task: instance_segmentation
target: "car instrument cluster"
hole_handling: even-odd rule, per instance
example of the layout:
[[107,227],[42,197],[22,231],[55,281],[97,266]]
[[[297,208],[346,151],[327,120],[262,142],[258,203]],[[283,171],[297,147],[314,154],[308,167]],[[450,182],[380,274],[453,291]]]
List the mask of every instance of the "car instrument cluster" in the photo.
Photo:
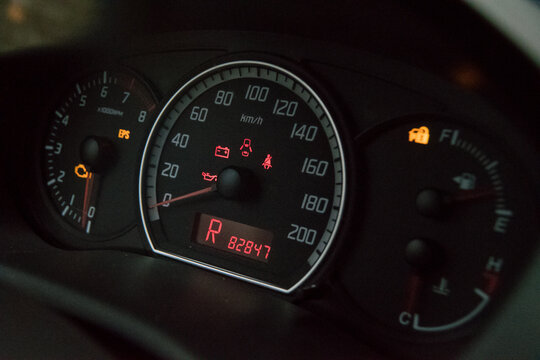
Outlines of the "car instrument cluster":
[[55,230],[49,230],[51,237],[79,239],[75,247],[103,247],[134,230],[149,254],[184,262],[290,295],[323,281],[339,288],[350,307],[377,326],[394,330],[400,336],[420,338],[465,329],[490,308],[491,302],[505,293],[534,234],[533,205],[523,190],[528,186],[520,166],[500,141],[500,135],[466,119],[430,111],[411,113],[353,130],[356,112],[339,107],[346,100],[315,72],[295,62],[273,58],[237,56],[198,65],[160,96],[150,75],[126,66],[105,67],[73,81],[48,115],[48,126],[40,135],[40,186]]

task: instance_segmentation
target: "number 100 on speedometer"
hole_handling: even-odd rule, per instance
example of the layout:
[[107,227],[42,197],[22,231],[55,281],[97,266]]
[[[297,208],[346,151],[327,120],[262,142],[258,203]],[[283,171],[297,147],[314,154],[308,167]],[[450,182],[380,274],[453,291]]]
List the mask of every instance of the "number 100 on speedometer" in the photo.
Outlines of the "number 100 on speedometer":
[[210,68],[195,76],[177,90],[159,115],[147,141],[141,167],[139,189],[141,214],[149,244],[156,253],[280,291],[291,292],[306,281],[327,254],[336,235],[342,215],[346,179],[342,145],[332,116],[323,101],[305,81],[285,68],[261,61],[242,60],[225,63]]

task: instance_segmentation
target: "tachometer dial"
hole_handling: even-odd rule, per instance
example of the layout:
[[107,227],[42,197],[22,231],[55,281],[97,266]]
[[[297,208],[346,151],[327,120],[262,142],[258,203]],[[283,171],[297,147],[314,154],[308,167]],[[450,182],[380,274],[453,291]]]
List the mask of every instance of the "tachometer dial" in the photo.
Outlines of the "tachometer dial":
[[149,242],[155,252],[281,291],[292,291],[313,271],[323,258],[336,234],[342,213],[345,188],[345,172],[342,147],[332,115],[314,90],[294,74],[278,66],[256,61],[236,61],[214,67],[198,75],[177,91],[160,114],[146,146],[140,180],[140,206]]
[[113,236],[134,224],[136,203],[136,169],[138,165],[138,155],[157,106],[154,97],[146,85],[129,73],[104,71],[76,83],[61,105],[54,111],[43,147],[44,152],[42,166],[45,185],[60,217],[73,228],[89,238],[101,238]]

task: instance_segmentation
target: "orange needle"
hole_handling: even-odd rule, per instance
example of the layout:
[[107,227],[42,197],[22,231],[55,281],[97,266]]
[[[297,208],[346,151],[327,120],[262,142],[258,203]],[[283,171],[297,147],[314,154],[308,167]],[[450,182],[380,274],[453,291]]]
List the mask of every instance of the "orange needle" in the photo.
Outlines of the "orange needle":
[[149,208],[154,208],[163,205],[170,204],[170,203],[185,199],[190,198],[197,196],[214,191],[217,189],[216,185],[212,185],[212,186],[199,190],[183,195],[164,201],[157,203],[153,205],[149,206]]

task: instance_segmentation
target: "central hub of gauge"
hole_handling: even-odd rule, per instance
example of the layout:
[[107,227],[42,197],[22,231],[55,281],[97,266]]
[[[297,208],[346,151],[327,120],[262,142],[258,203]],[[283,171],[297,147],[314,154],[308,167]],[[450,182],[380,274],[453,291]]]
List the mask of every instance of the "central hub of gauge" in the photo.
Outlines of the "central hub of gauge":
[[119,71],[103,71],[78,81],[53,113],[43,145],[42,164],[43,181],[56,212],[52,221],[45,222],[56,228],[56,224],[60,224],[61,237],[70,243],[74,239],[98,241],[116,237],[135,225],[135,212],[128,210],[136,208],[137,204],[133,196],[135,184],[127,180],[139,162],[138,151],[146,138],[146,134],[156,111],[156,102],[153,94],[146,84],[129,72]]
[[271,64],[255,61],[236,61],[213,67],[196,76],[178,90],[161,112],[147,142],[141,170],[140,187],[140,206],[149,243],[155,252],[281,291],[290,292],[302,283],[320,263],[335,236],[342,212],[345,187],[345,173],[342,147],[332,116],[317,94],[302,80],[287,70]]

